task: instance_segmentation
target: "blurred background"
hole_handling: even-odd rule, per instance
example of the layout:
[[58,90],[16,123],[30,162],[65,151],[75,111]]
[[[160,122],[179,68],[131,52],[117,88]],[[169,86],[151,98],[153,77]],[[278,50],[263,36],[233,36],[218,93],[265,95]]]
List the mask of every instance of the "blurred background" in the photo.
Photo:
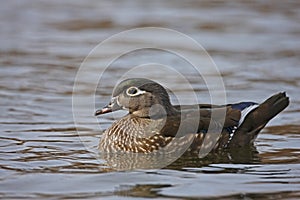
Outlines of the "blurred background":
[[[278,199],[300,198],[300,155],[300,117],[299,113],[300,97],[299,89],[300,83],[300,2],[296,0],[292,1],[269,0],[229,1],[181,1],[177,0],[155,1],[119,1],[73,0],[57,1],[12,0],[3,2],[0,8],[0,110],[0,196],[4,198],[85,198],[151,198],[156,197],[161,199],[194,197],[229,198],[247,198],[264,199],[269,196]],[[186,158],[164,169],[127,172],[116,172],[106,165],[106,160],[98,160],[83,144],[80,140],[98,142],[101,134],[101,130],[82,127],[85,132],[79,139],[73,120],[72,109],[72,95],[74,80],[78,69],[85,58],[95,46],[112,35],[129,29],[149,26],[169,28],[179,31],[193,38],[205,48],[216,64],[222,75],[225,84],[228,102],[247,100],[260,102],[274,93],[285,90],[292,100],[290,106],[270,123],[256,141],[256,147],[253,151],[254,156],[244,159],[239,158],[226,160],[210,158],[196,161]],[[133,53],[131,58],[114,62],[112,70],[106,73],[105,84],[98,91],[98,106],[104,105],[109,99],[116,80],[114,78],[119,71],[138,62],[161,61],[171,64],[178,64],[176,58],[158,51],[147,51],[140,53]],[[205,85],[193,79],[193,85],[197,90],[201,103],[209,102]],[[104,128],[110,126],[113,120],[109,115],[100,120]],[[90,89],[88,83],[84,83],[80,95],[85,95]],[[101,64],[103,58],[97,59],[98,67],[106,67]],[[118,50],[117,46],[107,53],[113,53]],[[124,41],[117,45],[127,45]]]

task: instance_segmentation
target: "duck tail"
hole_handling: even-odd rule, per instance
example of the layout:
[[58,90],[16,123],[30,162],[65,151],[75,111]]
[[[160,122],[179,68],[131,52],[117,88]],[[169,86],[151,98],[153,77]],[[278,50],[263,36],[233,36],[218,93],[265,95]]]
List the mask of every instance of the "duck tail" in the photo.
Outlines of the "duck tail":
[[285,92],[281,92],[272,96],[266,100],[262,103],[258,105],[244,116],[238,127],[229,143],[229,147],[246,146],[252,144],[260,130],[263,129],[268,122],[289,105],[289,97],[287,97]]

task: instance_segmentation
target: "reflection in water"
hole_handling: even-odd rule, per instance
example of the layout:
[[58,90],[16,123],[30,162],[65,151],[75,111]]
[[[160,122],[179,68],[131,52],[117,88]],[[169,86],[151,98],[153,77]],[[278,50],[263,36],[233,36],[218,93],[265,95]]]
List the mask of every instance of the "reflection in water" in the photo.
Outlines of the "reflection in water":
[[[128,197],[137,197],[152,198],[156,197],[159,195],[158,192],[160,188],[170,187],[172,186],[167,184],[165,185],[158,185],[160,184],[155,185],[149,184],[150,185],[144,184],[146,185],[137,185],[133,186],[127,185],[129,186],[124,185],[120,186],[114,193],[116,195],[118,195]],[[121,191],[118,191],[119,190]]]
[[[0,9],[1,38],[0,57],[0,196],[7,199],[32,198],[110,198],[129,197],[192,198],[237,199],[244,198],[267,199],[299,199],[300,165],[299,89],[300,83],[299,58],[300,6],[298,1],[234,1],[165,1],[161,2],[145,1],[122,2],[116,1],[32,1],[7,1]],[[78,127],[74,127],[71,104],[74,78],[82,61],[97,44],[113,34],[130,28],[153,25],[172,28],[187,34],[202,44],[212,57],[222,74],[226,88],[228,102],[247,100],[260,102],[270,94],[285,90],[291,98],[291,103],[288,109],[272,121],[257,138],[255,146],[230,152],[217,152],[203,159],[187,154],[163,169],[152,170],[118,171],[108,165],[109,160],[98,159],[94,152],[84,146],[81,140],[97,144],[101,135],[97,124],[83,124]],[[130,58],[114,62],[114,68],[103,77],[98,93],[100,106],[108,101],[119,72],[140,63],[161,61],[168,65],[176,65],[180,69],[185,70],[185,64],[172,56],[162,53],[150,54],[132,53]],[[188,78],[197,92],[199,102],[210,102],[210,97],[204,82],[188,72]],[[93,67],[103,67],[106,56],[117,53],[119,45],[126,45],[126,41],[121,41],[112,49],[107,49],[107,55],[102,55],[89,64]],[[101,130],[109,127],[113,120],[111,116],[100,120]],[[79,95],[88,95],[91,91],[90,85],[83,83]],[[184,97],[187,93],[179,81],[174,80],[174,86]],[[90,77],[100,76],[92,70],[87,72]],[[77,134],[76,128],[84,130],[80,139]],[[156,76],[161,80],[165,80],[165,74]]]
[[[259,160],[258,153],[254,146],[250,146],[242,148],[237,148],[225,150],[220,150],[209,154],[203,158],[199,158],[198,152],[187,152],[175,161],[173,161],[176,157],[172,154],[153,154],[131,153],[126,153],[122,152],[118,153],[105,154],[103,153],[99,154],[99,158],[105,160],[108,167],[112,168],[114,170],[122,170],[145,169],[155,169],[163,167],[166,169],[175,169],[179,170],[185,168],[190,168],[207,166],[213,163],[232,163],[253,164],[260,163],[260,158]],[[164,167],[165,163],[170,163],[168,166]]]
[[260,163],[259,156],[258,158],[258,153],[253,145],[248,147],[240,148],[236,148],[229,150],[222,151],[211,153],[204,158],[202,159],[198,158],[198,155],[192,154],[187,154],[178,159],[178,160],[167,167],[167,168],[176,169],[188,168],[192,168],[207,166],[210,164],[217,163],[230,163],[251,164],[256,164]]

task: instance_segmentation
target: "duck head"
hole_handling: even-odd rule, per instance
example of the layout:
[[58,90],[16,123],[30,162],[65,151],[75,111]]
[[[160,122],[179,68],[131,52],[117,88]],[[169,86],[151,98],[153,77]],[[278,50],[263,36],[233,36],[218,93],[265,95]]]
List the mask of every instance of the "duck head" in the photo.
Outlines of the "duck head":
[[140,78],[131,78],[123,81],[118,84],[113,91],[112,98],[109,104],[101,109],[95,111],[95,116],[123,109],[124,110],[128,110],[130,114],[135,115],[139,117],[158,117],[158,116],[171,114],[174,110],[170,102],[169,96],[166,90],[158,83],[148,79]]

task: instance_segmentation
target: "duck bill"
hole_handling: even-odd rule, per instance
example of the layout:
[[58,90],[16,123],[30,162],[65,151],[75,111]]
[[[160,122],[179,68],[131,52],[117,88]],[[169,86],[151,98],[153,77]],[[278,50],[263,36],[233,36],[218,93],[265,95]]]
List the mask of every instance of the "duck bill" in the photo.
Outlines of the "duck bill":
[[112,112],[114,112],[114,111],[122,109],[122,107],[118,105],[116,101],[114,100],[113,99],[110,103],[102,108],[95,111],[95,116],[96,116]]
[[110,106],[108,105],[106,106],[101,109],[96,110],[95,112],[95,116],[102,115],[103,114],[112,112],[112,108],[108,107]]

